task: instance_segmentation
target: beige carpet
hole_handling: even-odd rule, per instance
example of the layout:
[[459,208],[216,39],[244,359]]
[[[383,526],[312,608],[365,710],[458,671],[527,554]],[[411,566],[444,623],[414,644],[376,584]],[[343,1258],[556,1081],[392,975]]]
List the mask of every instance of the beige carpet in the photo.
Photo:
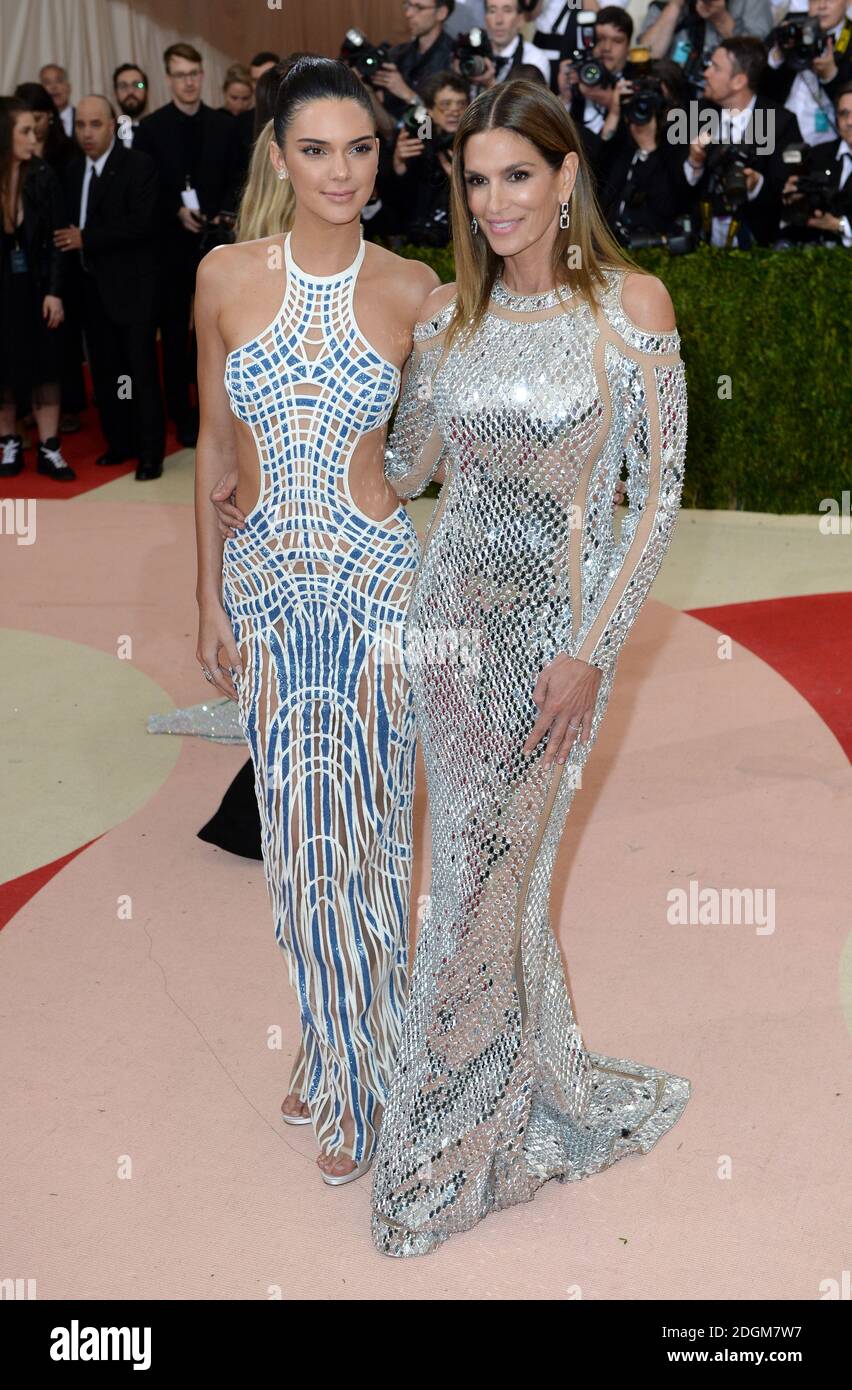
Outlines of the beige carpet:
[[[188,495],[163,500],[131,479],[69,503],[39,502],[37,544],[4,547],[3,763],[11,771],[3,840],[4,878],[13,879],[86,845],[25,903],[0,934],[0,1152],[3,1160],[2,1277],[36,1279],[38,1298],[399,1299],[819,1298],[820,1283],[848,1267],[848,1085],[851,1036],[840,987],[849,974],[850,773],[837,741],[796,691],[742,647],[720,662],[713,630],[678,607],[844,587],[840,549],[814,543],[803,519],[685,514],[654,594],[624,650],[609,712],[569,820],[554,886],[554,913],[587,1046],[685,1074],[694,1088],[684,1116],[653,1150],[576,1185],[547,1184],[533,1202],[492,1216],[427,1258],[396,1262],[376,1254],[369,1239],[370,1179],[333,1191],[318,1180],[311,1131],[285,1129],[277,1115],[296,1039],[297,1014],[276,945],[261,866],[216,851],[194,837],[246,755],[242,749],[145,733],[145,715],[206,697],[195,659],[194,546]],[[774,893],[773,926],[671,924],[668,892],[691,884]],[[415,897],[428,886],[425,808],[420,780]],[[268,1046],[275,1028],[283,1030],[283,1049]]]

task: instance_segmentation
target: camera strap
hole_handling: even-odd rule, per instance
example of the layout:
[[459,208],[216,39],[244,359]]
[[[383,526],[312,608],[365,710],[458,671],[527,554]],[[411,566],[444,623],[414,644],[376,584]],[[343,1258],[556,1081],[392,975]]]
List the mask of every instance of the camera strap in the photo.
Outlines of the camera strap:
[[[826,95],[817,74],[810,69],[804,69],[800,74],[805,87],[813,99],[817,107],[823,114],[829,127],[839,136],[838,128],[834,118],[834,107]],[[813,78],[814,86],[808,80],[809,76]]]
[[[568,36],[571,25],[571,17],[576,11],[576,4],[569,1],[564,6],[554,21],[550,30],[536,29],[533,40],[536,46],[548,51],[555,56],[551,61],[558,61],[565,57],[570,55],[573,45]],[[569,20],[561,31],[559,26],[567,15]]]
[[570,0],[567,0],[566,4],[565,4],[554,22],[552,31],[550,32],[556,33],[560,32],[559,27],[563,19],[574,7]]

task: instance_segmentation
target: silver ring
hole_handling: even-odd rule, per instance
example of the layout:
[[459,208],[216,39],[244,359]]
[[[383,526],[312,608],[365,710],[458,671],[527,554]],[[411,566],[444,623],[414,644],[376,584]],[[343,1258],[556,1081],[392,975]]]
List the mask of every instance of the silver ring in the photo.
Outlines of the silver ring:
[[577,730],[582,726],[580,724],[576,724],[569,722],[568,727]]
[[208,681],[212,682],[214,678],[211,673],[206,666],[202,666],[202,670],[205,677]]

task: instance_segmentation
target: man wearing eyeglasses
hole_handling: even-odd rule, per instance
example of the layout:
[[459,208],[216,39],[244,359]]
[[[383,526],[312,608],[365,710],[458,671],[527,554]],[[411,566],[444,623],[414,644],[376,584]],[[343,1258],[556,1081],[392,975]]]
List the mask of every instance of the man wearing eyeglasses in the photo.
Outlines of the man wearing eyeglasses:
[[190,399],[190,387],[195,375],[195,350],[189,327],[197,266],[221,223],[219,213],[235,211],[240,167],[239,128],[228,112],[207,107],[201,98],[204,75],[201,55],[191,44],[177,43],[164,50],[166,77],[173,99],[142,121],[134,138],[134,147],[152,156],[157,167],[161,184],[156,213],[159,284],[159,325],[162,341],[164,380],[167,408],[181,443],[189,448],[197,442],[198,414]]
[[373,85],[384,92],[384,108],[396,119],[413,103],[420,99],[420,89],[428,77],[450,68],[454,42],[444,30],[444,25],[454,11],[456,0],[403,0],[402,7],[410,35],[410,40],[391,49],[388,60],[371,78]]
[[136,132],[146,112],[148,97],[148,79],[144,72],[134,64],[125,63],[117,67],[113,75],[113,85],[115,100],[121,115],[118,125],[118,137],[127,149],[132,148]]

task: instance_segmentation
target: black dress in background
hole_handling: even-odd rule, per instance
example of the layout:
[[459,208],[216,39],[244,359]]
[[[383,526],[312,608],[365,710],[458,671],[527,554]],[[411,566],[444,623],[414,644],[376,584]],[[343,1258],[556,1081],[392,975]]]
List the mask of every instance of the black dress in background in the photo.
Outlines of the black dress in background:
[[262,861],[260,821],[255,788],[253,763],[249,758],[230,784],[215,814],[197,833],[198,838],[234,854]]
[[[2,227],[2,257],[0,261],[0,393],[5,387],[13,392],[21,410],[28,408],[31,390],[36,385],[60,382],[63,368],[63,325],[53,329],[47,327],[42,310],[45,294],[63,297],[63,255],[53,246],[53,231],[62,225],[64,208],[58,178],[48,165],[35,157],[23,183],[22,200],[23,218],[11,234]],[[22,253],[27,269],[16,274],[13,270],[13,255]]]

